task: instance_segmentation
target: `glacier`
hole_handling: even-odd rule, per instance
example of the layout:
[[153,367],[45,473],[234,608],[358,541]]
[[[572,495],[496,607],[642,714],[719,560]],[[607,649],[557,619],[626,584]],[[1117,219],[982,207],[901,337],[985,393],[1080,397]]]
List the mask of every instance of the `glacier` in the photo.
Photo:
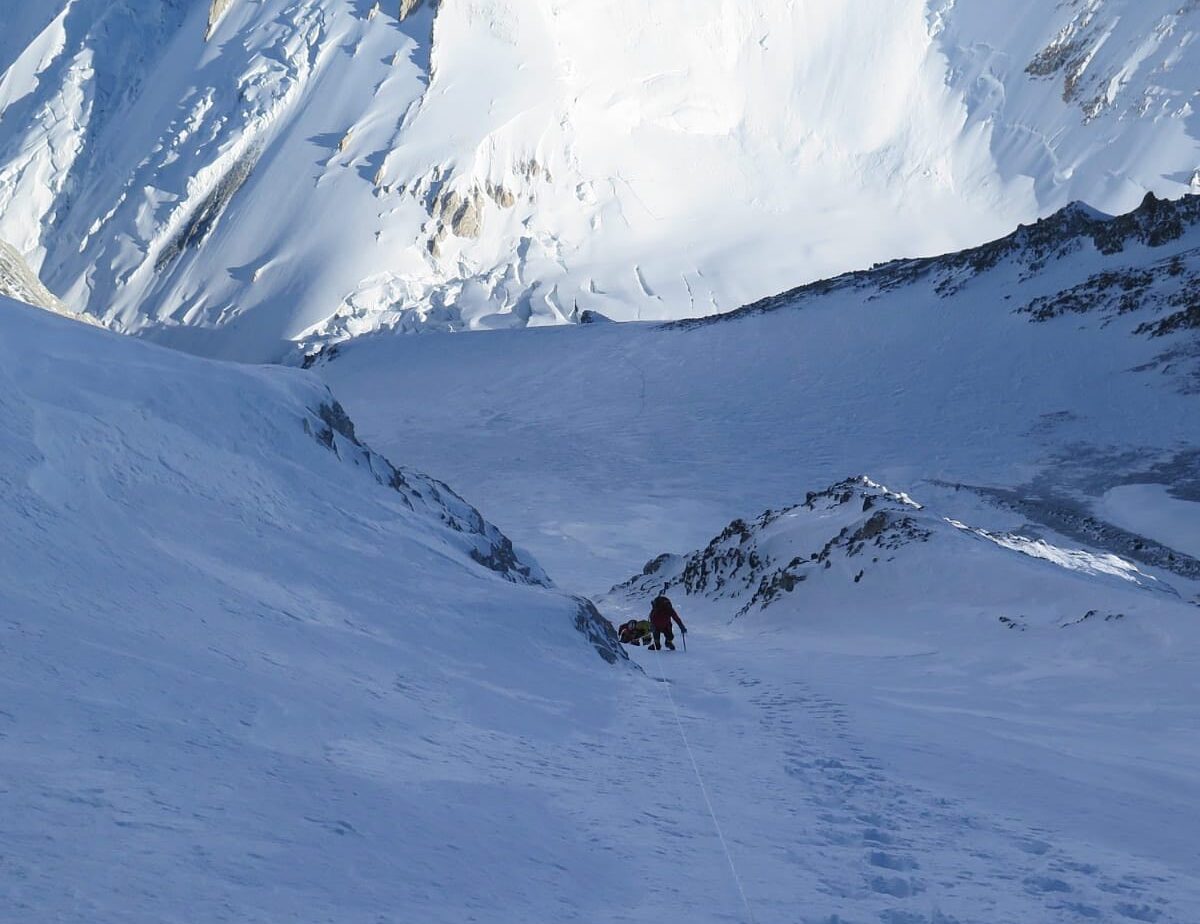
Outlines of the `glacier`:
[[819,2],[668,0],[654,4],[491,0],[380,4],[363,0],[275,0],[208,4],[139,0],[65,0],[34,6],[6,0],[0,6],[0,237],[70,309],[193,352],[247,360],[290,359],[371,331],[488,328],[564,323],[592,310],[621,320],[677,318],[726,310],[801,283],[895,257],[932,255],[983,242],[1078,199],[1113,214],[1133,207],[1147,191],[1172,197],[1197,186],[1196,8],[1170,0],[995,4],[974,0],[863,0],[851,12]]

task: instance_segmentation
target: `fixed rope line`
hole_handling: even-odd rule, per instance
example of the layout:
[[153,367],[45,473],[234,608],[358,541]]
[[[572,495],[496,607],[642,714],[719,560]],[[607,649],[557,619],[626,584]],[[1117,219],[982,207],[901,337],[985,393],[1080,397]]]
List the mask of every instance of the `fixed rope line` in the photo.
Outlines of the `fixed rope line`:
[[[672,690],[660,659],[659,664],[660,679],[666,687],[676,725],[682,740],[706,807],[723,850],[737,890],[745,909],[750,924],[757,924],[756,919],[746,893],[731,852],[725,837],[683,725],[678,707],[674,699]],[[661,658],[663,653],[659,649],[657,655]]]

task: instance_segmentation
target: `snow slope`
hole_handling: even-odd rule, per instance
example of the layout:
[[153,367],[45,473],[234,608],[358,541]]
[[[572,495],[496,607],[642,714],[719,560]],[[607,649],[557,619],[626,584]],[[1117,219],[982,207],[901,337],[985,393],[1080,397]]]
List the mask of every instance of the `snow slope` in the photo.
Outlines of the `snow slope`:
[[[576,843],[587,823],[573,807],[598,787],[577,769],[578,752],[602,743],[616,689],[615,644],[590,605],[548,588],[538,568],[446,486],[389,464],[354,441],[349,423],[320,382],[294,369],[230,367],[134,342],[4,300],[0,305],[0,656],[5,664],[0,686],[0,918],[16,921],[376,921],[385,913],[434,921],[526,919],[547,901],[570,900],[588,917],[604,904],[614,869]],[[558,773],[575,782],[575,796],[539,775]],[[596,802],[618,818],[621,804],[597,795]],[[495,907],[497,882],[511,883]]]
[[[10,303],[0,303],[0,918],[32,922],[1185,922],[1199,897],[1194,871],[1194,690],[1184,683],[1174,712],[1153,709],[1129,696],[1114,708],[1111,683],[1147,676],[1154,624],[1132,617],[1055,636],[1034,625],[1026,633],[991,621],[986,658],[964,657],[985,621],[915,639],[912,624],[767,627],[762,637],[731,635],[716,614],[685,607],[693,651],[678,661],[645,662],[645,672],[611,667],[603,627],[580,601],[540,584],[537,569],[448,489],[407,469],[396,469],[361,443],[346,416],[312,374],[289,369],[238,367],[179,355]],[[1194,633],[1158,640],[1178,656],[1179,670],[1154,674],[1167,685],[1190,671]],[[1099,744],[1116,710],[1126,745],[1145,744],[1137,759]],[[976,781],[969,791],[928,764],[947,761]],[[999,735],[983,734],[969,709],[1001,716]],[[743,903],[707,804],[711,803],[747,899]],[[445,338],[505,346],[512,334]],[[988,679],[964,697],[959,670]],[[1015,787],[1039,795],[1013,812]],[[1161,691],[1138,686],[1146,704],[1163,702]],[[955,749],[930,728],[954,727]],[[1114,646],[1127,666],[1114,675]]]
[[683,317],[728,309],[795,284],[893,257],[937,253],[983,241],[1078,198],[1110,212],[1133,207],[1146,190],[1175,195],[1191,187],[1200,166],[1195,108],[1197,9],[1173,0],[986,3],[982,0],[868,0],[850,10],[819,2],[664,0],[656,3],[486,0],[378,4],[363,0],[232,0],[210,4],[157,0],[67,0],[35,5],[0,1],[0,235],[68,306],[194,351],[250,359],[276,358],[384,327],[453,329],[556,323],[591,309],[625,319]]
[[[1185,505],[1195,503],[1195,204],[1148,201],[1133,216],[1107,221],[1079,207],[978,251],[851,275],[706,324],[618,325],[362,340],[320,367],[361,423],[361,434],[312,372],[233,366],[177,354],[5,302],[0,307],[0,616],[0,824],[2,913],[19,921],[563,921],[962,924],[1191,923],[1200,900],[1197,624]],[[545,585],[537,566],[446,487],[372,453],[362,439],[457,481],[570,588],[602,588],[666,549],[694,550],[727,520],[812,497],[818,529],[785,530],[786,516],[765,524],[769,574],[838,537],[818,574],[730,625],[740,603],[704,593],[676,597],[690,626],[687,654],[634,653],[644,672],[605,664],[611,641],[587,604]],[[820,489],[851,470],[879,471],[930,507],[869,487]],[[1160,485],[1152,516],[1104,518],[1130,485]],[[869,525],[881,509],[934,537],[879,554],[896,533]],[[638,596],[606,600],[613,619],[645,612]]]
[[[740,692],[763,710],[763,740],[781,732],[786,772],[802,781],[822,810],[818,838],[839,861],[826,871],[829,893],[875,892],[905,898],[904,910],[880,909],[879,920],[983,921],[1190,920],[1198,886],[1192,826],[1200,813],[1194,725],[1200,569],[1188,578],[1078,546],[1066,537],[977,529],[943,514],[944,496],[928,507],[860,476],[808,494],[802,503],[733,522],[700,550],[657,558],[600,601],[615,618],[644,615],[647,601],[664,589],[687,618],[692,651],[705,661],[673,670],[673,675]],[[989,824],[963,814],[965,805],[1038,826],[1040,833],[1015,847],[998,843]],[[895,786],[896,777],[910,774],[944,798],[964,800],[952,809],[931,807]],[[750,773],[760,768],[754,739],[732,746]],[[1132,869],[1152,856],[1164,867],[1148,881]],[[1055,856],[1069,837],[1088,859]],[[657,654],[633,649],[650,671]],[[968,899],[960,884],[985,885]],[[712,660],[724,666],[725,676],[713,677]]]
[[[686,733],[706,779],[756,920],[1019,924],[1023,922],[1191,922],[1200,888],[1194,832],[1200,804],[1196,764],[1196,608],[1059,573],[1049,564],[1003,562],[1001,550],[975,542],[977,568],[956,573],[963,556],[896,556],[905,572],[888,575],[883,563],[856,584],[842,560],[766,610],[727,623],[736,603],[671,591],[689,628],[686,654],[631,650],[650,674],[663,668],[683,712]],[[1125,617],[1106,619],[1109,609],[1077,623],[1058,619],[1089,596],[1134,605]],[[605,610],[616,619],[645,615],[647,598],[605,600]],[[786,882],[797,899],[789,908],[775,903]]]
[[[687,653],[632,652],[651,676],[663,673],[752,910],[744,910],[732,881],[696,918],[818,922],[1192,922],[1200,888],[1195,831],[1200,809],[1196,662],[1200,637],[1195,547],[1200,497],[1197,462],[1195,279],[1200,240],[1196,200],[1149,201],[1115,220],[1078,205],[981,248],[925,261],[903,261],[808,286],[720,318],[667,324],[591,324],[568,328],[360,340],[343,346],[318,367],[377,445],[401,447],[424,467],[471,486],[493,516],[567,586],[597,592],[629,578],[599,605],[614,622],[645,614],[649,597],[666,583],[689,627]],[[704,802],[694,782],[674,777],[647,824],[675,825],[677,802]],[[642,747],[672,734],[672,717],[645,730]],[[1136,486],[1157,500],[1131,516],[1128,491]],[[860,471],[897,492],[838,482]]]
[[1200,500],[1198,468],[1196,297],[1200,258],[1200,197],[1173,203],[1150,200],[1133,213],[1110,221],[1077,206],[976,250],[925,261],[903,261],[798,289],[711,321],[656,325],[600,325],[464,337],[372,338],[344,346],[322,369],[379,445],[400,447],[418,463],[480,493],[495,517],[567,584],[600,592],[663,550],[695,548],[731,519],[788,504],[857,470],[914,493],[927,481],[980,489],[1014,517],[1051,524],[1084,542],[1145,556],[1155,536],[1151,524],[1138,524],[1142,542],[1112,524],[1086,522],[1089,510],[1114,486],[1161,483],[1183,504]]

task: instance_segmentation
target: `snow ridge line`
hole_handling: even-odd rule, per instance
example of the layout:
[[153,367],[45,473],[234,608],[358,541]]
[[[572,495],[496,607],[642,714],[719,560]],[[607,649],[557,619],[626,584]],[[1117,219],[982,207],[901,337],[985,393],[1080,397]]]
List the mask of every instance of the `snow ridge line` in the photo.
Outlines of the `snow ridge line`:
[[666,678],[661,659],[658,662],[660,679],[667,689],[668,697],[679,733],[682,740],[707,809],[726,858],[736,887],[747,913],[749,924],[757,924],[755,916],[713,805],[682,723],[678,708],[674,699],[670,681]]

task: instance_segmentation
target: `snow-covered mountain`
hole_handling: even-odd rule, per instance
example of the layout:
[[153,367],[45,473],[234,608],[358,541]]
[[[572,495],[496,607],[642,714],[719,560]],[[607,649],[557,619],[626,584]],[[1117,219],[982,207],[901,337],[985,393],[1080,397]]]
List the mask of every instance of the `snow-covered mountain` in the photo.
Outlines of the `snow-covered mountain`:
[[1074,547],[1062,537],[975,528],[860,476],[808,493],[802,503],[732,522],[703,548],[686,555],[664,554],[647,563],[642,572],[612,589],[606,603],[639,603],[662,592],[688,604],[697,598],[723,606],[737,617],[781,607],[802,615],[807,611],[836,611],[849,620],[864,611],[887,611],[896,618],[910,611],[945,614],[991,613],[1005,626],[1024,629],[1027,624],[1066,627],[1092,619],[1115,620],[1136,613],[1140,619],[1173,610],[1183,619],[1193,618],[1188,606],[1200,606],[1200,560],[1174,552],[1169,571],[1157,571],[1115,554]]
[[[1178,0],[858,0],[610,0],[0,0],[0,918],[25,921],[452,922],[1075,924],[1085,920],[1193,924],[1200,904],[1200,621],[1200,199],[1199,46],[1200,4]],[[676,653],[622,650],[611,630],[666,588],[690,628]],[[220,359],[290,360],[309,369],[227,364]],[[73,312],[150,344],[53,316]]]
[[[1063,314],[1039,324],[986,297],[1008,262],[977,277],[972,297],[932,298],[919,280],[866,301],[852,288],[799,310],[759,311],[695,328],[618,324],[361,341],[320,366],[335,392],[304,370],[234,366],[182,355],[7,303],[0,304],[0,657],[0,813],[2,913],[16,920],[71,922],[401,920],[701,922],[875,920],[896,924],[1117,921],[1189,924],[1200,897],[1196,832],[1197,610],[1169,595],[1036,561],[996,544],[1028,516],[1074,510],[1060,492],[1104,489],[1096,516],[1175,550],[1195,549],[1193,401],[1173,375],[1121,370],[1186,342],[1188,331],[1132,335],[1160,306],[1102,320]],[[865,483],[814,494],[809,511],[823,542],[885,510],[933,532],[933,510],[992,534],[970,536],[944,521],[929,543],[832,552],[835,563],[777,602],[730,625],[731,600],[677,594],[690,628],[690,652],[614,670],[611,631],[586,602],[547,587],[536,564],[441,484],[388,462],[366,443],[455,474],[508,532],[549,553],[565,586],[598,586],[609,570],[630,573],[640,549],[692,549],[757,495],[797,501],[825,467],[889,460],[895,483],[914,483],[914,472],[971,473],[978,486],[921,484],[926,510]],[[939,568],[963,563],[951,540],[980,551],[992,589],[1015,573],[1009,604],[965,613],[912,596],[913,561]],[[1052,594],[1063,616],[1080,617],[1098,592],[1115,600],[1075,625],[1021,597],[1021,586]],[[1071,467],[1057,460],[1059,494],[1036,494],[1040,462],[1069,445]],[[1189,578],[1122,555],[1135,571],[1183,588]],[[772,555],[794,540],[779,518],[762,548]],[[644,613],[645,599],[607,600],[610,617]],[[890,572],[907,576],[909,597],[882,595]],[[1056,549],[1106,550],[1059,531]],[[1088,244],[1063,259],[1067,266],[1101,259]],[[878,556],[857,584],[844,566]]]
[[[520,537],[557,576],[604,576],[600,591],[629,575],[629,567],[665,550],[700,546],[722,525],[758,509],[778,509],[856,469],[916,493],[931,481],[963,485],[1079,542],[1160,566],[1145,536],[1200,498],[1195,401],[1200,365],[1196,295],[1200,273],[1200,196],[1167,202],[1149,197],[1131,213],[1111,219],[1076,204],[988,245],[938,258],[894,262],[796,289],[722,316],[657,325],[592,325],[461,338],[368,338],[332,352],[322,368],[380,445],[402,447],[421,465],[482,491],[500,524],[522,524]],[[429,400],[408,400],[433,381],[441,383]],[[1164,485],[1161,497],[1138,492],[1138,486]]]
[[1195,185],[1200,159],[1196,108],[1198,8],[1172,0],[1025,0],[1001,5],[980,0],[869,0],[848,11],[826,3],[706,0],[583,2],[300,0],[63,0],[38,4],[0,1],[0,236],[70,308],[198,352],[257,359],[279,357],[382,327],[492,327],[560,322],[588,309],[619,318],[672,318],[725,310],[788,287],[888,258],[945,252],[992,238],[1076,199],[1113,213],[1134,206],[1147,190],[1175,196]]
[[1156,337],[1200,327],[1200,196],[1187,196],[1175,201],[1162,201],[1149,192],[1137,209],[1115,218],[1078,203],[989,244],[933,258],[901,260],[802,286],[714,318],[681,320],[683,326],[704,324],[784,307],[802,307],[831,293],[847,290],[873,300],[899,288],[914,287],[936,299],[994,297],[999,289],[1005,300],[1022,299],[1016,311],[1039,323],[1064,315],[1090,314],[1105,324],[1119,315],[1140,312],[1152,316],[1132,333]]
[[[685,731],[687,751],[645,777],[627,778],[653,830],[677,831],[690,806],[703,817],[710,803],[741,884],[692,872],[692,853],[669,867],[682,882],[662,920],[964,924],[1152,921],[1191,924],[1200,896],[1198,841],[1200,682],[1194,667],[1200,652],[1200,419],[1196,416],[1198,199],[1150,199],[1116,219],[1077,204],[986,245],[934,259],[898,261],[790,291],[722,317],[668,323],[596,324],[516,331],[363,338],[326,353],[317,366],[374,444],[472,489],[501,526],[566,585],[600,593],[651,563],[627,585],[595,599],[613,623],[646,616],[650,598],[666,585],[690,631],[674,653],[634,650],[631,655],[660,684],[661,713],[645,725],[634,707],[625,739],[634,753]],[[695,828],[674,842],[689,851],[702,845]],[[870,473],[876,485],[843,480],[848,472]],[[711,820],[708,843],[723,860]]]

